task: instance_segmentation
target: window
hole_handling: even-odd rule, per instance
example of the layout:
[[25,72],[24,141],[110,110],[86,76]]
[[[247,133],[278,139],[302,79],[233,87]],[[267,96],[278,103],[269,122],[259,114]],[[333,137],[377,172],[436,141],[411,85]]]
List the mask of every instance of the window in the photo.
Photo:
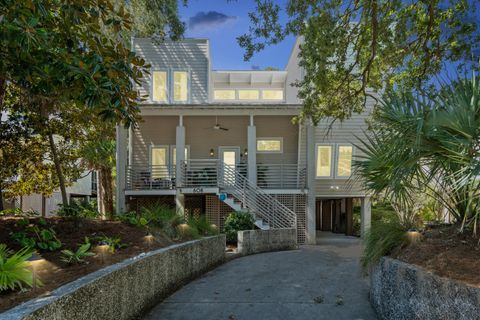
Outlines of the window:
[[174,102],[187,102],[188,100],[188,73],[184,71],[174,71],[173,74],[173,98]]
[[165,71],[153,71],[152,78],[153,76],[152,91],[153,91],[152,98],[153,101],[159,101],[163,102],[167,101],[167,72]]
[[[172,162],[170,162],[174,165],[176,165],[176,146],[172,146],[171,148],[172,152]],[[189,151],[190,147],[189,146],[185,146],[185,154],[184,159],[187,160],[188,160]]]
[[262,99],[265,100],[283,100],[283,90],[263,90],[262,93]]
[[259,98],[259,91],[257,90],[238,90],[238,98],[241,100],[258,100]]
[[150,162],[152,167],[151,176],[153,178],[163,178],[167,176],[167,170],[168,158],[167,160],[168,152],[168,146],[152,146],[150,150]]
[[319,177],[331,177],[332,175],[331,168],[332,170],[332,146],[330,145],[317,145],[316,162],[316,176]]
[[214,99],[217,100],[233,100],[236,98],[235,95],[235,90],[214,90]]
[[283,152],[283,139],[281,138],[261,138],[257,139],[257,152],[264,153],[279,153]]
[[340,145],[338,146],[337,165],[337,169],[336,176],[339,177],[350,177],[352,172],[352,167],[353,147],[350,145]]

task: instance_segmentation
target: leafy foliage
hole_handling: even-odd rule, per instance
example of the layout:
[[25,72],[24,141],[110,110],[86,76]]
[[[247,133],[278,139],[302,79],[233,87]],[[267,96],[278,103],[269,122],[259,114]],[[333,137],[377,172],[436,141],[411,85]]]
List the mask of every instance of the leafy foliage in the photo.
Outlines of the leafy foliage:
[[65,206],[61,204],[59,205],[60,209],[57,212],[58,215],[63,217],[80,218],[98,218],[98,212],[96,208],[92,204],[88,203],[83,203],[71,202],[69,205]]
[[211,236],[217,234],[218,234],[218,228],[210,223],[205,216],[201,216],[197,218],[195,217],[190,218],[188,222],[188,225],[194,229],[197,230],[200,236]]
[[384,221],[380,220],[372,224],[371,228],[366,233],[364,242],[365,244],[365,249],[361,261],[362,267],[366,270],[376,264],[382,256],[390,254],[394,249],[406,244],[407,242],[406,231],[409,229],[402,225],[399,219],[393,219],[389,221]]
[[182,240],[192,240],[200,238],[200,235],[198,230],[193,226],[189,224],[183,223],[179,224],[176,228],[176,238],[178,238]]
[[[27,260],[32,256],[31,249],[25,248],[13,254],[11,254],[9,250],[7,250],[5,245],[5,248],[0,256],[0,292],[8,290],[22,289],[24,285],[32,287],[33,281],[32,273]],[[37,285],[41,285],[41,281],[36,278]]]
[[61,248],[62,244],[60,240],[56,236],[56,234],[54,230],[50,228],[41,228],[37,225],[33,224],[26,226],[25,231],[14,232],[16,233],[11,233],[11,237],[21,245],[21,246],[33,249],[37,248],[41,250],[55,251]]
[[62,257],[61,259],[68,264],[78,264],[82,262],[84,262],[84,258],[95,255],[95,253],[89,251],[92,244],[88,243],[83,243],[85,244],[80,245],[78,249],[76,251],[72,251],[67,249],[62,251],[61,253]]
[[442,69],[442,64],[447,61],[458,61],[466,63],[475,63],[475,55],[479,45],[476,2],[465,0],[443,1],[410,1],[394,0],[390,1],[364,0],[357,1],[319,0],[309,1],[303,0],[287,1],[284,8],[273,0],[256,0],[256,8],[249,14],[251,25],[249,32],[237,38],[238,42],[245,50],[246,60],[269,45],[275,45],[290,35],[301,36],[304,40],[300,48],[300,65],[306,73],[304,79],[295,84],[299,89],[299,97],[303,99],[304,107],[301,118],[312,118],[315,123],[326,116],[341,119],[349,118],[352,113],[362,111],[368,97],[376,99],[372,91],[378,91],[385,87],[420,88]]
[[109,249],[113,254],[116,250],[125,248],[129,245],[121,242],[121,238],[119,237],[110,237],[105,235],[101,235],[101,236],[96,237],[96,241],[100,244],[109,246]]
[[383,194],[410,223],[414,224],[415,215],[422,209],[417,205],[419,194],[424,198],[430,196],[441,204],[457,222],[462,223],[462,229],[470,226],[475,234],[480,220],[480,153],[480,84],[475,73],[470,79],[466,77],[449,85],[444,85],[438,94],[431,96],[415,96],[411,93],[388,94],[375,114],[371,135],[368,135],[359,148],[363,153],[355,163],[356,172],[365,180],[367,188],[378,194]]
[[227,217],[225,221],[224,227],[226,238],[228,242],[237,242],[237,232],[243,230],[249,230],[254,229],[254,218],[250,213],[246,212],[231,212]]

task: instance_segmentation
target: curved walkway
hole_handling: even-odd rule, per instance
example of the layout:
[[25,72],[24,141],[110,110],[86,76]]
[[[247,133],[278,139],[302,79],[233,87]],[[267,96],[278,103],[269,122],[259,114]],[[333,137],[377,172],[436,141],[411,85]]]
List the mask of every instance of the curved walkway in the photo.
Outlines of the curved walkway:
[[298,250],[259,254],[236,259],[221,266],[179,290],[153,309],[145,318],[149,320],[158,319],[166,320],[173,319],[224,319],[228,320],[281,319],[376,319],[374,312],[368,300],[368,289],[367,280],[361,277],[359,262],[360,247],[357,239],[342,237],[320,238],[321,245],[313,246],[303,246]]

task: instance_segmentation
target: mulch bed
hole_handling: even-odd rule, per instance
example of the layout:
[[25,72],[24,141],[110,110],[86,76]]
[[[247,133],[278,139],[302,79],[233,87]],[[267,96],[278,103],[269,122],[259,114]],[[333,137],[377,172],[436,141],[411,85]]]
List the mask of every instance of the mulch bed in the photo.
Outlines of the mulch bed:
[[458,226],[444,226],[426,230],[423,234],[422,241],[410,245],[396,252],[393,256],[402,261],[420,266],[440,276],[449,278],[480,287],[480,249],[479,238],[480,234],[476,237],[473,236],[471,231],[465,231],[460,234]]
[[[0,313],[30,299],[47,294],[56,288],[99,269],[145,252],[168,246],[172,244],[171,240],[159,234],[156,235],[153,241],[148,241],[146,229],[133,226],[117,221],[105,221],[85,219],[75,221],[70,219],[60,218],[46,218],[47,227],[51,227],[56,233],[57,238],[62,242],[62,249],[53,252],[43,251],[39,254],[46,260],[36,267],[38,277],[44,284],[35,290],[30,289],[22,291],[0,293]],[[121,242],[127,244],[126,248],[116,250],[113,254],[109,252],[86,258],[84,263],[76,265],[68,265],[61,260],[61,250],[65,249],[76,250],[79,244],[83,244],[86,236],[92,239],[102,235],[121,238]],[[20,231],[25,228],[17,226],[16,222],[21,218],[11,217],[1,217],[0,222],[0,243],[6,244],[8,248],[15,250],[21,249],[20,245],[10,237],[10,233]],[[36,218],[31,218],[30,222],[34,223]],[[95,245],[92,245],[92,251],[96,251]]]

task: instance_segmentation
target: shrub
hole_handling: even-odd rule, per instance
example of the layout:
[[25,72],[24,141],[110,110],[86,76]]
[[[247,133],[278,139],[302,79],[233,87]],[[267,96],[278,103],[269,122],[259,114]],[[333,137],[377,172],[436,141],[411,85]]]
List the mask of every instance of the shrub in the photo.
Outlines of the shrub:
[[126,212],[128,213],[123,213],[117,216],[118,220],[122,221],[134,226],[144,226],[148,224],[148,221],[143,217],[134,212]]
[[200,236],[208,236],[218,234],[218,229],[207,220],[205,216],[203,216],[196,218],[192,217],[188,222],[188,225],[197,230]]
[[147,220],[149,226],[159,228],[168,236],[171,238],[175,238],[179,235],[177,227],[184,222],[184,218],[178,214],[176,212],[174,209],[164,206],[155,206],[151,207],[142,209],[141,216]]
[[250,213],[246,212],[234,212],[229,214],[225,222],[224,231],[225,229],[226,237],[228,242],[237,242],[237,232],[243,230],[250,230],[254,228],[254,218]]
[[[13,254],[7,249],[5,245],[0,245],[1,249],[0,260],[0,292],[7,290],[23,289],[24,284],[32,288],[33,282],[33,277],[27,260],[32,256],[32,252],[30,248],[24,248]],[[36,284],[41,286],[41,281],[37,279]]]
[[57,214],[62,217],[79,218],[87,218],[94,219],[98,218],[99,214],[96,207],[93,203],[83,203],[73,202],[65,206],[61,204],[59,205],[60,209],[57,210]]
[[91,246],[91,244],[89,243],[85,243],[81,245],[80,246],[75,252],[70,250],[62,250],[61,255],[62,253],[62,261],[66,262],[68,264],[76,264],[80,263],[84,261],[83,259],[90,256],[94,256],[95,254],[94,253],[89,251]]
[[200,238],[200,235],[198,230],[190,225],[185,223],[181,224],[176,227],[176,232],[177,234],[179,239],[184,240],[192,240]]
[[407,239],[406,234],[407,228],[402,224],[398,218],[387,221],[380,220],[373,224],[366,234],[364,239],[365,247],[363,255],[361,259],[361,263],[364,270],[367,270],[376,264],[382,256],[388,255],[395,249],[403,246],[407,244]]
[[[52,251],[58,250],[62,245],[61,241],[57,238],[54,230],[50,228],[41,228],[36,225],[30,225],[25,228],[25,231],[21,231],[13,233],[11,233],[11,237],[21,245],[21,246],[30,248],[32,249],[37,248],[41,250],[45,250]],[[42,220],[39,220],[39,224],[44,225],[47,223],[42,221]]]

